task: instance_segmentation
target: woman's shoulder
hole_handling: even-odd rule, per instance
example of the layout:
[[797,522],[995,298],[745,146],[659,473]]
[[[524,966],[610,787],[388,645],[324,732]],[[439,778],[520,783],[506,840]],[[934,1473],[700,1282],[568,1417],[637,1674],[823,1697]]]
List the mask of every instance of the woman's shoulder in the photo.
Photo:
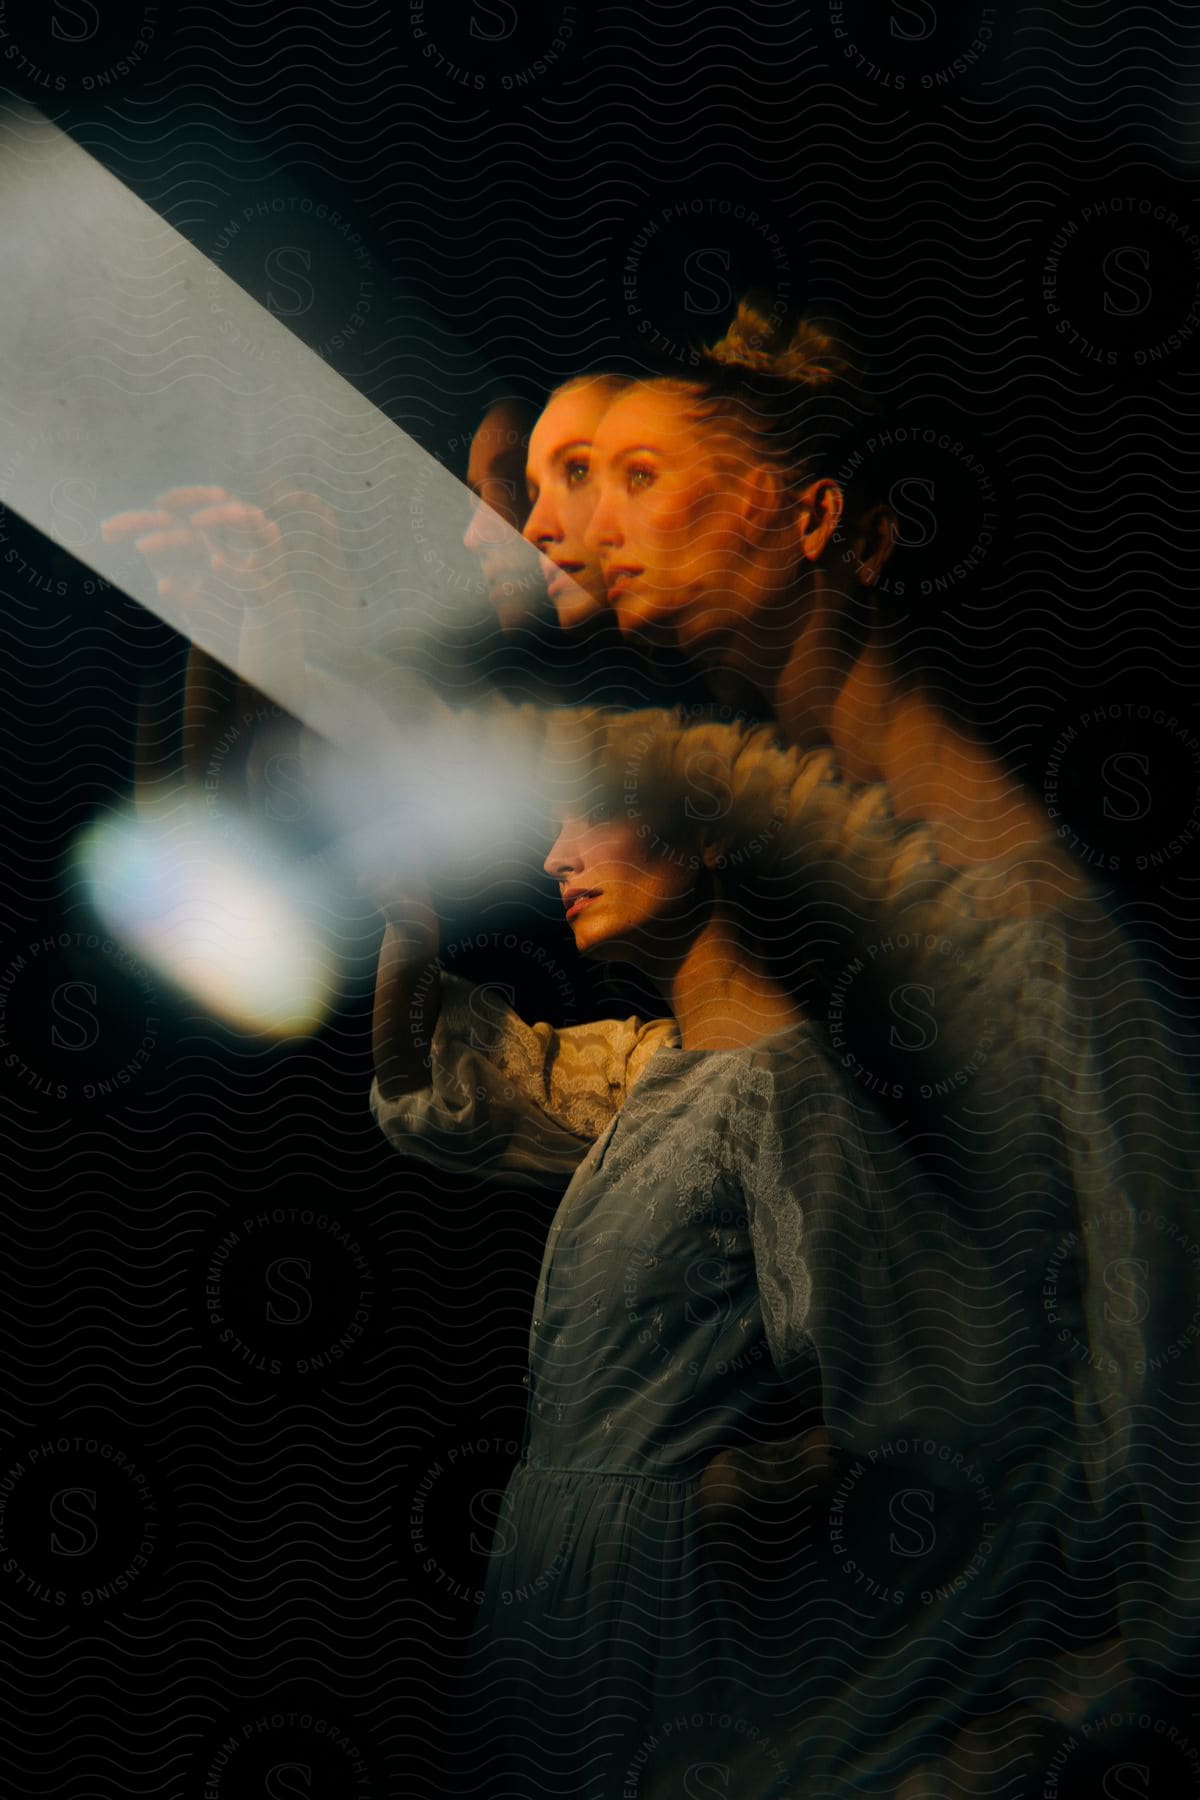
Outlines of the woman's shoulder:
[[784,1028],[747,1043],[729,1048],[701,1050],[680,1048],[677,1029],[654,1044],[645,1072],[644,1092],[656,1088],[687,1092],[697,1103],[705,1096],[714,1107],[720,1096],[746,1102],[751,1111],[789,1100],[795,1101],[801,1094],[830,1097],[846,1092],[847,1082],[822,1022],[807,1015]]

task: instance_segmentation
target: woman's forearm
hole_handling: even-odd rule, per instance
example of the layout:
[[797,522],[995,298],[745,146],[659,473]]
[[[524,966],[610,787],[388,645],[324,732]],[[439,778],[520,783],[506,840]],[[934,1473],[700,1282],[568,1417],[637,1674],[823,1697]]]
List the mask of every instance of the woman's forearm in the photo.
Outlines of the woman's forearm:
[[374,1003],[372,1039],[376,1076],[382,1098],[393,1099],[429,1086],[432,1039],[441,1007],[441,974],[437,959],[438,937],[435,920],[392,919],[387,924],[380,951]]

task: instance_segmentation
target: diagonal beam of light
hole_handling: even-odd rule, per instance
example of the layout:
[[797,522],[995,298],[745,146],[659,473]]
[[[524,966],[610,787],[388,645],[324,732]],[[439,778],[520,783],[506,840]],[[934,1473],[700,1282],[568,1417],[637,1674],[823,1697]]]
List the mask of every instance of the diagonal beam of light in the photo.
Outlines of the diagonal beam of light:
[[[329,739],[350,749],[360,734],[368,694],[385,695],[384,712],[418,692],[411,673],[436,661],[448,629],[470,609],[474,573],[460,542],[469,507],[466,487],[215,265],[33,107],[11,100],[0,104],[0,235],[7,270],[0,319],[0,502]],[[129,543],[104,543],[97,529],[79,540],[79,497],[95,521],[127,509],[151,507],[163,490],[194,483],[210,484],[251,500],[273,487],[308,491],[329,506],[337,523],[345,569],[335,581],[311,579],[294,598],[303,655],[246,661],[246,603],[237,599],[198,610],[160,593],[152,571]],[[539,558],[494,514],[491,536],[511,538],[514,557]]]

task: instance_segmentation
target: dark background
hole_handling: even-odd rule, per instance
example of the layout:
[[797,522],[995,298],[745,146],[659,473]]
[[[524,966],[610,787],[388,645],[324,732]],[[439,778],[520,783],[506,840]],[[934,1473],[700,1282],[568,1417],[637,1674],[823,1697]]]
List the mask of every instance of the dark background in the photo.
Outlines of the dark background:
[[[461,472],[470,425],[497,391],[537,396],[580,368],[663,356],[683,367],[751,285],[839,325],[866,374],[880,421],[840,448],[840,475],[867,500],[892,492],[905,536],[879,600],[905,654],[1048,801],[1139,943],[1180,1033],[1191,1034],[1197,1004],[1200,764],[1195,625],[1200,45],[1186,11],[929,4],[619,6],[494,0],[117,10],[76,1],[8,0],[0,10],[0,71],[430,450]],[[281,1045],[222,1026],[117,954],[86,944],[93,925],[66,851],[78,829],[129,793],[139,710],[168,754],[186,647],[166,627],[4,513],[4,602],[3,717],[8,878],[1,896],[7,1233],[0,1598],[12,1791],[70,1796],[469,1793],[468,1748],[449,1707],[498,1497],[519,1442],[527,1310],[554,1195],[432,1176],[391,1153],[368,1114],[371,920],[336,1017],[315,1039]],[[538,1017],[585,1018],[599,997],[551,911],[459,901],[447,938],[498,934],[454,964],[503,983]],[[322,199],[346,221],[308,238],[243,235],[220,247],[249,196]],[[328,1355],[357,1308],[366,1330],[342,1358]],[[150,1543],[126,1587],[102,1591]],[[289,1216],[304,1202],[326,1227]]]

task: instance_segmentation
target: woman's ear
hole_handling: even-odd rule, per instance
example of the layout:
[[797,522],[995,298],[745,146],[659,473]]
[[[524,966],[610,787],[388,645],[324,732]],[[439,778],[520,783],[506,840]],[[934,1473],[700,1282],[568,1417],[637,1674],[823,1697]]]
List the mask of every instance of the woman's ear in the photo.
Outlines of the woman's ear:
[[863,586],[872,586],[892,554],[896,535],[897,517],[891,506],[880,504],[871,508],[856,521],[849,535],[856,580]]
[[800,492],[796,523],[797,537],[802,556],[815,563],[824,553],[836,535],[844,510],[843,492],[837,482],[830,478],[819,478]]

